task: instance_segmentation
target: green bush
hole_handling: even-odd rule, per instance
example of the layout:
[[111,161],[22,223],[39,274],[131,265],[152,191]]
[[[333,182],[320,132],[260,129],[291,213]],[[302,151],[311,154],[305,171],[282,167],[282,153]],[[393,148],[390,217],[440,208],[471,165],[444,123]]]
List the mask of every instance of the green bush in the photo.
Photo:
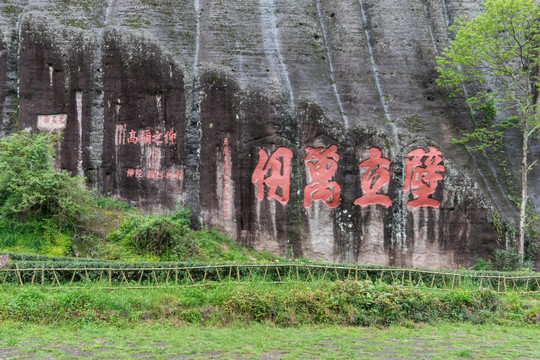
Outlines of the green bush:
[[111,233],[107,238],[112,242],[129,249],[139,256],[145,256],[149,260],[176,261],[235,262],[251,262],[255,260],[273,260],[277,258],[267,253],[258,253],[244,248],[236,244],[234,240],[214,229],[210,230],[206,229],[196,230],[190,228],[190,220],[191,214],[189,209],[179,209],[169,214],[151,215],[131,214],[123,223],[118,230]]
[[189,225],[190,212],[184,208],[170,214],[152,215],[146,215],[134,214],[127,218],[118,230],[112,233],[108,237],[109,240],[123,244],[132,248],[140,255],[150,254],[162,259],[170,259],[177,245],[182,242],[185,236],[191,231]]
[[534,264],[530,261],[525,261],[522,263],[520,263],[520,255],[516,247],[510,247],[503,249],[496,249],[492,255],[493,261],[492,260],[493,269],[501,271],[508,271],[529,270],[531,271],[535,269]]
[[500,303],[493,293],[482,291],[452,291],[441,293],[380,283],[346,281],[331,283],[320,283],[317,288],[305,287],[286,292],[266,292],[255,289],[248,291],[239,288],[225,303],[224,307],[228,313],[245,321],[269,322],[282,326],[292,326],[302,324],[330,324],[371,326],[378,325],[404,324],[411,321],[415,323],[430,322],[442,319],[453,321],[469,321],[481,322],[486,320],[500,309]]
[[514,310],[505,308],[494,293],[483,291],[464,292],[451,290],[443,292],[410,288],[367,281],[319,282],[308,285],[288,282],[281,284],[265,284],[255,281],[248,283],[200,287],[168,287],[164,289],[142,289],[130,292],[102,290],[84,286],[80,289],[58,289],[54,291],[41,287],[30,287],[6,286],[0,289],[0,320],[25,320],[41,323],[69,323],[88,322],[121,323],[129,326],[134,323],[152,321],[178,323],[184,322],[219,325],[256,322],[280,326],[294,326],[312,324],[326,324],[356,326],[386,326],[394,324],[429,323],[444,321],[464,321],[479,322],[496,321],[510,314],[522,313],[521,321],[536,322],[538,309],[524,313],[523,309]]
[[44,133],[31,133],[27,131],[23,131],[0,140],[0,215],[7,218],[25,219],[45,217],[54,219],[60,228],[72,228],[83,221],[83,218],[91,214],[91,194],[84,184],[84,179],[80,177],[73,177],[65,171],[55,171],[53,162],[55,151],[54,147],[55,135]]
[[232,239],[214,230],[196,230],[190,228],[190,210],[180,209],[169,214],[144,215],[124,202],[104,196],[95,196],[86,188],[83,178],[71,175],[65,171],[55,171],[54,164],[56,134],[21,132],[0,140],[0,249],[16,252],[29,252],[60,256],[69,255],[99,257],[111,260],[149,261],[237,261],[248,262],[261,259],[271,260],[276,258],[268,254],[259,254],[236,245]]

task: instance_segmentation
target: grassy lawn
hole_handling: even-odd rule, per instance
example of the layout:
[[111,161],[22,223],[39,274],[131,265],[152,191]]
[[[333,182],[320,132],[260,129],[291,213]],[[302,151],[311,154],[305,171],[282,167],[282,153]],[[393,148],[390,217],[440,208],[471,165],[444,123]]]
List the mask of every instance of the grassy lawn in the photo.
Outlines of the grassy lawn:
[[307,326],[292,328],[282,328],[258,324],[220,328],[191,325],[157,324],[138,324],[132,327],[100,326],[91,323],[75,327],[62,325],[41,326],[9,321],[2,324],[0,332],[0,358],[7,359],[28,358],[37,359],[74,359],[78,358],[101,359],[208,359],[294,359],[415,358],[449,359],[460,358],[501,358],[506,359],[519,358],[540,359],[540,328],[536,325],[472,325],[468,323],[446,323],[413,327],[365,328],[361,327]]

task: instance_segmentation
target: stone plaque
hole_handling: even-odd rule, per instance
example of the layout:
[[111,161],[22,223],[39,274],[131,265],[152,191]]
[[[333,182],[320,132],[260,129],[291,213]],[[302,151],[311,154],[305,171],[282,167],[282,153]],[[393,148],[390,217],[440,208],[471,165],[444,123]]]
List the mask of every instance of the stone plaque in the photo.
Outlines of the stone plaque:
[[66,127],[67,119],[67,114],[55,114],[51,115],[38,115],[37,126],[39,130],[48,131],[56,131],[64,129]]

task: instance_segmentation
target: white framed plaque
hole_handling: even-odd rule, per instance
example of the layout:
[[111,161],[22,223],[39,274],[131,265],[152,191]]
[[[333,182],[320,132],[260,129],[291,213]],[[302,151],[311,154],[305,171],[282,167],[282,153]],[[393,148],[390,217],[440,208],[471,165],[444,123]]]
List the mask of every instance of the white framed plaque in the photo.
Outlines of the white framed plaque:
[[64,129],[66,127],[67,119],[67,114],[54,114],[50,115],[38,115],[37,126],[39,130],[50,131],[55,131]]

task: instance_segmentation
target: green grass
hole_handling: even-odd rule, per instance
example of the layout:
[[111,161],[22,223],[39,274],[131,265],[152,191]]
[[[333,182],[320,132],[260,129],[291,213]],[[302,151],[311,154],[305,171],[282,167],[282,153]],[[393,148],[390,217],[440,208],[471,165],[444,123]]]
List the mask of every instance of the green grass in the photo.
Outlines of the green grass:
[[38,324],[106,324],[124,327],[139,323],[157,323],[192,324],[226,326],[259,323],[275,326],[290,327],[312,324],[353,326],[388,326],[398,324],[413,326],[441,321],[481,323],[499,323],[538,324],[540,315],[539,297],[499,296],[488,291],[440,290],[420,289],[380,283],[346,281],[336,282],[320,281],[307,284],[292,281],[280,284],[253,282],[240,282],[211,283],[204,286],[173,286],[161,288],[129,290],[108,290],[88,286],[77,289],[54,288],[46,286],[26,286],[22,288],[13,284],[0,286],[0,321],[14,320]]
[[263,358],[300,359],[327,359],[417,358],[424,356],[434,359],[483,358],[540,358],[538,343],[540,328],[531,326],[517,326],[454,324],[447,323],[414,327],[365,328],[326,326],[303,326],[292,328],[282,328],[259,324],[223,328],[168,324],[136,325],[124,328],[86,324],[78,326],[53,325],[49,326],[33,325],[8,320],[0,329],[0,352],[6,358],[19,357],[41,358],[53,354],[57,359],[72,358],[105,359],[114,357],[123,359],[136,358],[150,358],[163,359],[174,356],[182,356],[192,359],[205,359],[213,357],[225,359],[259,359]]
[[75,257],[91,257],[97,259],[136,262],[153,261],[181,261],[215,263],[232,262],[250,263],[255,262],[272,262],[279,258],[267,252],[258,252],[239,245],[230,237],[215,229],[195,229],[190,226],[190,211],[184,208],[168,214],[146,215],[123,202],[105,197],[96,197],[92,203],[94,216],[89,216],[76,228],[59,228],[52,218],[42,217],[35,217],[27,219],[17,219],[0,216],[0,252]]

